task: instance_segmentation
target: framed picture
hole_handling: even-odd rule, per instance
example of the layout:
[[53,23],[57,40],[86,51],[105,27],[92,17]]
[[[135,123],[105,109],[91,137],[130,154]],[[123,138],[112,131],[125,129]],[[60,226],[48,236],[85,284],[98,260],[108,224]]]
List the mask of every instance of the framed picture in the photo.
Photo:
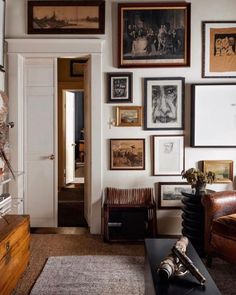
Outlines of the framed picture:
[[181,192],[190,192],[191,190],[191,185],[185,182],[162,182],[158,183],[158,205],[159,209],[180,209],[182,206],[182,196]]
[[184,136],[178,135],[165,135],[161,136],[153,136],[153,175],[181,175],[181,173],[184,168]]
[[215,176],[216,178],[214,182],[219,183],[228,183],[233,181],[233,161],[231,160],[204,160],[206,161],[202,161],[202,166],[203,172],[206,172],[211,171],[215,173]]
[[87,1],[59,0],[55,1],[51,0],[47,1],[33,1],[28,1],[28,34],[104,34],[105,22],[105,1]]
[[236,99],[235,95],[236,91],[236,84],[222,84],[192,84],[192,93],[191,136],[191,147],[236,147],[235,119],[236,117]]
[[107,102],[110,103],[128,103],[132,102],[132,84],[133,74],[131,73],[121,73],[117,72],[119,73],[107,73],[108,83],[108,98]]
[[131,127],[134,126],[141,126],[142,124],[142,107],[140,106],[118,106],[117,108],[116,106],[117,122],[117,126]]
[[185,97],[184,85],[185,79],[181,77],[174,77],[172,78],[144,78],[144,129],[149,130],[171,130],[178,129],[180,130],[184,128],[184,95]]
[[84,75],[84,64],[85,64],[87,60],[71,60],[70,63],[70,73],[71,77],[83,77]]
[[190,3],[157,3],[118,3],[118,51],[118,67],[164,67],[190,66]]
[[206,21],[202,23],[202,33],[203,43],[202,41],[203,49],[202,47],[203,54],[202,77],[207,78],[231,78],[236,77],[236,21]]
[[5,31],[5,0],[0,0],[0,71],[5,72],[4,67],[4,49]]
[[110,169],[113,170],[144,170],[145,168],[145,139],[110,139]]

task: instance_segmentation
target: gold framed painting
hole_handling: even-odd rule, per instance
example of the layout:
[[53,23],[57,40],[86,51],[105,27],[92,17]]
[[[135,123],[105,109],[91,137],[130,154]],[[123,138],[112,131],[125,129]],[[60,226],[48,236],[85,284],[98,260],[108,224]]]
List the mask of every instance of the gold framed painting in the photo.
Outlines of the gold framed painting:
[[117,122],[117,126],[125,127],[129,127],[142,126],[142,107],[140,106],[119,106],[117,107],[116,108]]
[[206,161],[202,161],[202,169],[204,173],[210,171],[214,172],[215,174],[215,183],[228,183],[233,181],[233,161],[231,160],[204,160]]

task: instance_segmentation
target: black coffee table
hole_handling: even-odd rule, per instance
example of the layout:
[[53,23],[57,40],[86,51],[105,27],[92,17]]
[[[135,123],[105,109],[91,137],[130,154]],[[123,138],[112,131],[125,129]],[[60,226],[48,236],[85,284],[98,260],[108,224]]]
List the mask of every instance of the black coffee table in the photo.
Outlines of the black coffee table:
[[157,270],[160,263],[170,252],[173,246],[177,239],[145,239],[145,249],[146,253],[145,258],[145,294],[148,295],[154,294],[163,295],[198,295],[202,294],[207,295],[219,295],[221,294],[213,280],[190,242],[189,244],[186,253],[206,279],[206,282],[204,286],[201,286],[198,282],[195,277],[190,274],[182,277],[176,277],[172,278],[168,281],[164,281],[160,279],[157,273]]

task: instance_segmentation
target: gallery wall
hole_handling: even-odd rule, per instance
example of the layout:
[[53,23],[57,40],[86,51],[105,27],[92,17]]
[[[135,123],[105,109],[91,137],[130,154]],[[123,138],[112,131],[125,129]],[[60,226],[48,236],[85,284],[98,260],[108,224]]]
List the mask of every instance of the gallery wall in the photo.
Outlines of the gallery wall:
[[[106,41],[104,45],[103,64],[104,80],[103,86],[104,90],[103,115],[103,187],[112,186],[125,188],[150,186],[155,187],[158,182],[177,182],[182,181],[181,176],[152,176],[151,135],[183,134],[183,131],[147,131],[140,127],[115,127],[110,122],[115,119],[115,113],[114,108],[117,104],[106,104],[107,96],[106,72],[133,72],[133,103],[129,105],[135,105],[139,106],[143,105],[144,96],[143,81],[145,77],[185,77],[185,153],[185,168],[197,167],[199,162],[203,160],[234,160],[234,175],[236,175],[236,148],[194,148],[190,147],[190,125],[191,121],[190,110],[190,88],[192,83],[236,83],[236,78],[227,79],[223,78],[205,79],[201,78],[202,64],[202,42],[201,21],[211,21],[215,20],[220,21],[235,20],[236,3],[235,0],[195,0],[187,1],[191,3],[191,67],[167,68],[145,68],[121,69],[117,68],[117,51],[118,47],[117,32],[117,1],[110,0],[106,1],[106,14],[105,35],[88,36],[64,35],[32,35],[30,36],[26,34],[27,25],[26,4],[25,0],[7,0],[6,25],[6,38],[81,38],[92,37],[104,39]],[[144,138],[146,143],[146,166],[145,170],[139,171],[111,171],[109,168],[109,138]],[[157,210],[159,234],[176,234],[180,233],[181,225],[180,210]],[[218,191],[233,188],[233,183],[228,184],[215,184],[207,187]],[[213,127],[211,136],[218,132]],[[1,74],[0,79],[0,83],[3,84],[3,79]],[[129,1],[122,2],[147,2],[145,1]]]

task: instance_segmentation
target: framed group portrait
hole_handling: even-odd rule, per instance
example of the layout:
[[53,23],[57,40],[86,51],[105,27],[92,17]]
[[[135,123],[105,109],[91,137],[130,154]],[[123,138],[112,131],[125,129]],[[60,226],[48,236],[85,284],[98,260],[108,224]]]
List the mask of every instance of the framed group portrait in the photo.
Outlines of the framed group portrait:
[[162,136],[153,136],[153,175],[155,176],[166,175],[164,176],[171,175],[180,175],[184,168],[184,136],[180,135],[164,135]]
[[202,169],[204,173],[211,171],[215,173],[215,178],[214,182],[217,183],[229,183],[233,181],[233,161],[231,160],[204,160],[206,161],[202,161]]
[[169,3],[118,3],[118,51],[118,67],[163,67],[190,66],[190,14],[191,4],[183,2]]
[[110,169],[113,170],[145,170],[145,139],[141,139],[137,138],[139,139],[110,139]]
[[202,73],[202,77],[207,78],[232,78],[236,77],[236,21],[204,21],[202,24],[202,47],[203,56]]
[[175,77],[171,78],[169,77],[167,78],[144,78],[144,129],[149,130],[180,130],[184,129],[184,100],[185,94],[184,87],[185,79],[182,77]]
[[132,88],[133,86],[132,78],[133,80],[133,74],[132,72],[128,72],[124,73],[116,72],[118,73],[107,73],[108,87],[108,93],[107,102],[110,103],[128,103],[132,102],[133,98],[132,99],[133,90]]
[[126,127],[132,127],[141,126],[142,124],[142,107],[140,106],[120,106],[116,107],[117,122],[117,126]]

